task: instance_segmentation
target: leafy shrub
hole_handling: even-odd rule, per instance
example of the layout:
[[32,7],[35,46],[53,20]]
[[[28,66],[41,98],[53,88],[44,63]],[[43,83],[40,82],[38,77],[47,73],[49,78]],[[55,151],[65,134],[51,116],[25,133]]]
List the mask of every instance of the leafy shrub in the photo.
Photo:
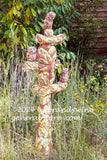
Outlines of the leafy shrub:
[[38,32],[43,31],[41,27],[42,27],[45,16],[49,11],[53,11],[57,14],[56,18],[54,22],[54,27],[52,28],[57,29],[54,34],[64,33],[69,34],[67,29],[71,23],[72,19],[78,17],[79,13],[75,11],[74,5],[74,1],[71,1],[67,0],[66,2],[62,1],[55,2],[54,0],[49,0],[45,1],[39,0],[41,1],[36,1],[30,0],[22,1],[18,0],[20,1],[7,1],[2,1],[0,2],[1,6],[0,11],[1,11],[0,18],[1,22],[0,23],[0,34],[1,38],[0,43],[1,41],[0,48],[1,52],[2,50],[2,57],[7,57],[7,55],[16,57],[16,51],[17,53],[20,58],[23,51],[23,49],[25,49],[30,45],[37,45],[35,41],[35,34]]

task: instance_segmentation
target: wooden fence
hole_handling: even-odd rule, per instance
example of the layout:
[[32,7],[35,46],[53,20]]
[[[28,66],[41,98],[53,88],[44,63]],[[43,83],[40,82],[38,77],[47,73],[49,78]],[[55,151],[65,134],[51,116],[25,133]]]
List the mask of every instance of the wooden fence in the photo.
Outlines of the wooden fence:
[[[107,0],[104,1],[105,7],[106,8],[101,8],[97,10],[96,9],[97,16],[95,16],[96,18],[104,20],[106,23],[106,27],[99,30],[100,33],[102,31],[101,35],[97,37],[99,38],[98,39],[96,47],[91,49],[91,52],[94,52],[95,54],[95,52],[101,56],[105,58],[107,58]],[[91,13],[93,14],[94,17],[95,12]],[[105,34],[106,32],[106,36]]]

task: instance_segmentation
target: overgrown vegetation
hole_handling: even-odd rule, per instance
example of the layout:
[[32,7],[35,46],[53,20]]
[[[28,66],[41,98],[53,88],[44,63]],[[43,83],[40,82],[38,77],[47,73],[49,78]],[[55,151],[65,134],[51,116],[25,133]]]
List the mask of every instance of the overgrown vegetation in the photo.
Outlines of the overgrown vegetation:
[[[78,63],[72,61],[71,65],[69,69],[69,79],[68,88],[63,93],[59,93],[56,95],[52,94],[52,112],[53,116],[52,123],[52,133],[53,137],[54,149],[53,153],[50,158],[50,160],[55,159],[55,160],[59,159],[61,160],[65,159],[70,160],[79,160],[88,159],[93,160],[100,159],[98,160],[106,159],[106,133],[107,103],[107,77],[103,78],[101,86],[99,83],[91,74],[87,76],[86,82],[80,77],[80,73],[78,71]],[[20,82],[20,91],[16,94],[12,94],[9,87],[6,81],[4,81],[8,87],[6,88],[0,88],[1,94],[0,99],[0,111],[1,115],[0,119],[0,124],[1,128],[0,133],[0,145],[1,149],[0,154],[0,159],[12,160],[13,159],[27,159],[31,160],[36,159],[43,159],[37,155],[35,151],[35,142],[37,126],[37,110],[39,103],[39,97],[35,97],[32,92],[30,82],[33,82],[35,73],[28,73],[26,77],[26,84],[23,89],[23,82]],[[9,68],[5,68],[5,70]]]
[[[17,49],[19,54],[18,57],[22,58],[20,57],[23,53],[23,49],[27,49],[29,44],[30,45],[37,45],[35,41],[35,36],[37,32],[43,31],[41,27],[42,27],[45,16],[49,11],[53,11],[57,14],[56,18],[54,22],[54,29],[57,29],[54,34],[64,33],[68,33],[68,29],[67,31],[68,26],[72,23],[72,19],[78,17],[79,13],[75,10],[74,6],[74,2],[69,0],[63,3],[59,1],[57,3],[53,0],[41,1],[43,0],[37,1],[28,1],[30,0],[22,1],[11,1],[9,0],[7,4],[7,1],[2,1],[0,2],[1,6],[0,11],[1,9],[0,20],[1,18],[0,27],[0,34],[1,38],[0,43],[1,41],[0,48],[1,52],[2,50],[2,57],[5,58],[8,56],[11,57],[17,57],[16,52]],[[66,15],[67,17],[64,16]]]

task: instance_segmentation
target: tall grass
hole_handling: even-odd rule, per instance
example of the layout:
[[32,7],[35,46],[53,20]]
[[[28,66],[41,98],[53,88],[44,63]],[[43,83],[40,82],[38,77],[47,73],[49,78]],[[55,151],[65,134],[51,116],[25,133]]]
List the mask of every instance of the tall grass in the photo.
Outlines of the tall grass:
[[[52,96],[52,113],[53,117],[52,122],[52,126],[53,148],[53,152],[50,156],[49,160],[104,160],[107,158],[106,147],[106,135],[107,131],[106,127],[107,123],[106,115],[107,111],[107,100],[106,102],[107,94],[107,89],[106,91],[107,83],[106,78],[103,80],[101,85],[92,85],[92,78],[91,74],[87,75],[87,78],[85,83],[78,70],[78,63],[72,62],[69,69],[69,80],[67,89],[65,91]],[[3,73],[1,77],[0,98],[0,160],[40,160],[44,158],[38,156],[35,151],[35,144],[37,125],[37,117],[38,115],[37,110],[39,103],[39,96],[35,96],[32,91],[31,86],[35,82],[36,76],[36,72],[22,73],[20,70],[21,66],[16,66],[15,70],[12,70],[12,66],[9,62],[5,66],[2,60],[2,69]],[[12,77],[8,78],[8,73],[11,69],[11,76]]]

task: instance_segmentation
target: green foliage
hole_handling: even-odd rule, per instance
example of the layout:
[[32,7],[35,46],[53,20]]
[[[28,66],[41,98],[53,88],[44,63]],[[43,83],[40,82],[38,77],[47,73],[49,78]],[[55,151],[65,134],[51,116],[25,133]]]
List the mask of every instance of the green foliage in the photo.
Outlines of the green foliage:
[[12,56],[12,55],[15,56],[14,46],[18,46],[16,48],[19,50],[20,47],[20,53],[19,53],[20,55],[22,51],[21,50],[27,47],[30,40],[35,38],[35,34],[39,27],[37,24],[35,28],[33,24],[32,24],[34,20],[35,17],[37,16],[36,11],[35,11],[33,6],[26,6],[25,8],[23,2],[19,1],[18,2],[12,1],[8,1],[8,4],[7,1],[1,1],[1,15],[0,30],[0,34],[1,38],[0,43],[1,41],[0,48],[0,49],[3,53],[3,57],[7,58],[6,57],[7,55]]
[[0,43],[0,50],[2,53],[2,58],[5,58],[9,56],[16,57],[15,52],[18,51],[21,58],[21,55],[23,51],[23,49],[25,49],[30,45],[37,45],[35,41],[35,36],[37,32],[43,31],[41,27],[42,27],[45,16],[49,11],[53,11],[56,12],[56,16],[57,15],[55,19],[53,28],[56,29],[55,34],[65,33],[68,38],[68,26],[73,22],[71,22],[73,18],[79,17],[79,13],[75,11],[74,4],[75,0],[69,1],[71,0],[63,1],[56,1],[52,0],[42,1],[44,0],[36,1],[31,0],[19,1],[21,0],[15,1],[10,1],[10,0],[7,2],[6,0],[0,2],[1,8],[0,7],[1,12],[0,17],[0,38],[1,36]]

